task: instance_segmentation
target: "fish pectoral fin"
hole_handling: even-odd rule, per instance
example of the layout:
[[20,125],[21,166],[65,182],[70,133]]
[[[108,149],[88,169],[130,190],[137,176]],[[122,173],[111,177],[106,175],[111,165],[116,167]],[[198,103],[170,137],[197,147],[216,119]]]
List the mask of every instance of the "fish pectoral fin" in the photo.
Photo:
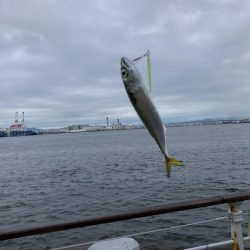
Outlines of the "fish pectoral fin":
[[166,173],[167,177],[170,177],[171,167],[172,165],[177,166],[184,166],[183,162],[172,157],[166,157]]

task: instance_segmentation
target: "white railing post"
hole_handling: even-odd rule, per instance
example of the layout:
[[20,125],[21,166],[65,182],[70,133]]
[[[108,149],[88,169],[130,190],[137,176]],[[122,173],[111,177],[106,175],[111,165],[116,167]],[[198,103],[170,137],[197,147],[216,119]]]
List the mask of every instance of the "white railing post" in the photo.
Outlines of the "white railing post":
[[242,229],[242,224],[244,220],[242,211],[240,208],[240,202],[236,202],[238,203],[230,203],[229,206],[230,208],[228,212],[229,214],[229,218],[231,222],[231,238],[233,241],[232,246],[232,250],[244,250],[244,245]]

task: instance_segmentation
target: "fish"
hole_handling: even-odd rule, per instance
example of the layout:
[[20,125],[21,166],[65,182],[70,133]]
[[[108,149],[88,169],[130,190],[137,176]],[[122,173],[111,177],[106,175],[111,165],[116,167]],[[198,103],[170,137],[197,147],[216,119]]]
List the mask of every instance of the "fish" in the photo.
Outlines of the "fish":
[[166,173],[167,177],[170,177],[171,169],[171,165],[178,166],[182,166],[184,165],[182,161],[178,160],[173,157],[169,155],[167,148],[166,139],[166,128],[150,96],[149,92],[144,85],[142,77],[139,71],[133,62],[126,57],[122,57],[121,62],[121,75],[126,91],[131,102],[135,110],[149,132],[156,142],[159,147],[165,158],[166,169]]

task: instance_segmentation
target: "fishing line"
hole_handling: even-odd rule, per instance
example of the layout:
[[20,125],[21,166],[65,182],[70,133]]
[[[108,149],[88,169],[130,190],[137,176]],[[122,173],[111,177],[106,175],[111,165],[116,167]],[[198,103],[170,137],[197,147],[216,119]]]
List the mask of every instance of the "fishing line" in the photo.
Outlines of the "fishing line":
[[147,52],[141,56],[138,57],[132,60],[133,63],[135,64],[140,60],[145,57],[147,57],[147,71],[146,69],[147,73],[147,88],[150,94],[152,92],[152,88],[151,73],[151,67],[150,52],[148,49]]
[[132,60],[132,62],[136,64],[139,60],[147,56],[148,58],[150,56],[150,52],[149,49],[146,53],[141,56],[138,57]]

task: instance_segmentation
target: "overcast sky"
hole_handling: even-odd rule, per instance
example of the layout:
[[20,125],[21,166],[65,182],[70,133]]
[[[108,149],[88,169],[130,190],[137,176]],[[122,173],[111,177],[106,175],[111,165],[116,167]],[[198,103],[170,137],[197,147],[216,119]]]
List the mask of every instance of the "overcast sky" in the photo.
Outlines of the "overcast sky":
[[[120,76],[120,60],[123,55],[132,59],[146,52],[149,48],[151,52],[153,92],[153,99],[164,121],[186,120],[217,117],[250,117],[250,1],[216,1],[164,1],[102,0],[98,1],[66,0],[0,0],[0,127],[8,127],[13,121],[15,111],[25,112],[27,125],[40,128],[51,127],[62,127],[70,124],[97,123],[105,123],[105,117],[109,116],[111,120],[138,121],[138,117],[129,101]],[[144,77],[146,60],[142,60],[138,65]]]

